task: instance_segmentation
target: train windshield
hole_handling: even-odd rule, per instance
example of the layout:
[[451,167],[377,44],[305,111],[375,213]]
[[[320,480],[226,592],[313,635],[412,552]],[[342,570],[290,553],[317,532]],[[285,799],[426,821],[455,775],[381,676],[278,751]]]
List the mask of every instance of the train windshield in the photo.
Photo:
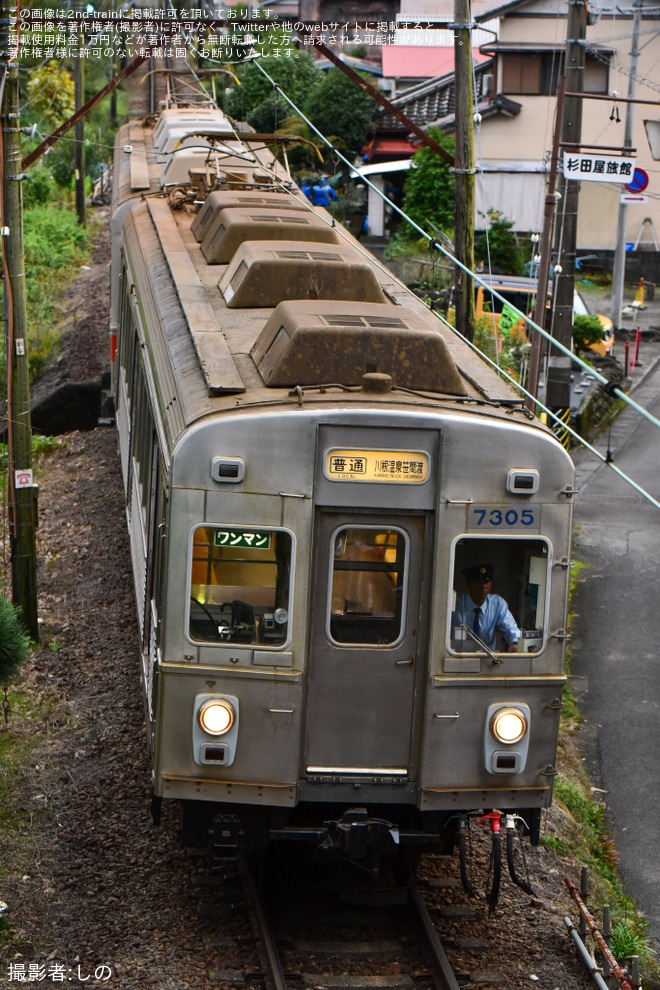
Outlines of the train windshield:
[[264,644],[275,647],[285,644],[288,637],[288,630],[292,537],[288,532],[277,530],[203,526],[194,530],[192,552],[189,633],[191,639],[209,643]]
[[402,594],[406,554],[406,540],[404,534],[393,529],[361,528],[347,527],[335,532],[331,580],[330,638],[340,644],[393,644],[402,634]]
[[452,595],[448,639],[453,652],[464,653],[497,652],[535,653],[541,650],[546,636],[546,617],[549,592],[549,548],[546,540],[522,538],[465,538],[458,541],[455,548]]

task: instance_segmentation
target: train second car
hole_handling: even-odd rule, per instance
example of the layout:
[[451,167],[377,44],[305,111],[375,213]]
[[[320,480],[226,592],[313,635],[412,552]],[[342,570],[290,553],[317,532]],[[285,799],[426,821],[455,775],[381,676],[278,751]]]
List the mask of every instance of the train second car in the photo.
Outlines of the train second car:
[[[216,847],[261,849],[278,840],[304,842],[365,864],[412,847],[449,848],[462,815],[495,808],[520,813],[537,836],[541,810],[551,802],[563,683],[573,483],[572,461],[550,432],[529,416],[516,394],[322,208],[313,208],[265,148],[216,110],[169,110],[154,123],[130,124],[118,135],[114,173],[112,313],[114,395],[141,637],[142,679],[153,768],[154,815],[164,798],[182,802],[184,841],[197,846],[209,837]],[[470,584],[476,571],[491,603],[509,616],[487,631],[484,612],[475,630]]]

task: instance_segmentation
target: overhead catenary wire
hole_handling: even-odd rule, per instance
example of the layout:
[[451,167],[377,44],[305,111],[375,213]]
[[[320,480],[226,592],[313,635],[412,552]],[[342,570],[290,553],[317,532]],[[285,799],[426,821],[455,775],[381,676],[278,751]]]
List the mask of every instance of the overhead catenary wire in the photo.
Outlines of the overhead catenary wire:
[[[614,396],[622,400],[655,426],[660,427],[660,421],[602,375],[595,369],[554,338],[525,314],[507,301],[478,275],[462,263],[434,237],[422,228],[365,176],[357,173],[353,165],[312,122],[269,74],[257,58],[255,64],[261,73],[303,121],[349,169],[349,174],[354,173],[388,205],[417,231],[432,246],[487,290],[505,305],[509,306],[530,328],[534,333],[539,333],[556,348],[570,358],[572,362],[590,374]],[[660,509],[660,502],[583,438],[540,401],[500,368],[452,325],[443,320],[445,324],[519,391],[536,402],[539,408],[579,443],[605,463],[655,507]]]
[[[608,379],[574,353],[502,296],[479,275],[460,262],[440,241],[421,227],[371,181],[365,176],[358,173],[352,163],[341,153],[303,113],[266,71],[258,59],[254,62],[265,77],[310,128],[344,163],[363,182],[378,194],[384,201],[389,206],[416,230],[434,248],[440,252],[505,305],[512,309],[530,328],[533,332],[538,333],[562,353],[570,358],[572,362],[594,377],[599,383],[609,388],[611,384]],[[660,421],[637,403],[623,391],[617,388],[611,388],[611,392],[648,419],[654,425],[660,428]]]

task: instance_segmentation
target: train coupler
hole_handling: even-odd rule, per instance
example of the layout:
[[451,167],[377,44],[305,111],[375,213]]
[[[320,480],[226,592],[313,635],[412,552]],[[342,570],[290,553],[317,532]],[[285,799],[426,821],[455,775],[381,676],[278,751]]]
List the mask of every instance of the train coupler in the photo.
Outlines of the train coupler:
[[377,852],[384,855],[393,855],[399,850],[399,830],[397,825],[380,819],[369,818],[366,808],[353,808],[345,812],[339,820],[324,823],[328,829],[328,840],[326,844],[337,849],[350,860],[364,860],[370,853]]

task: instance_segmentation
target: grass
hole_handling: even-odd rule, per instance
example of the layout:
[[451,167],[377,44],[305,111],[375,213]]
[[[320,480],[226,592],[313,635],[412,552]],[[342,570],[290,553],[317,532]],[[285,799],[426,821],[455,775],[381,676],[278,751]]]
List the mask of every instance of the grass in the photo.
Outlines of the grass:
[[[542,836],[543,845],[562,855],[573,857],[589,869],[590,909],[595,914],[608,904],[613,921],[610,947],[616,959],[622,964],[633,955],[639,956],[641,969],[647,977],[657,980],[660,976],[660,965],[655,955],[653,942],[648,933],[648,924],[639,911],[636,902],[625,892],[619,871],[619,857],[609,831],[605,803],[594,798],[592,784],[579,751],[579,729],[583,719],[578,703],[567,683],[564,691],[560,745],[559,772],[554,789],[554,801],[566,814],[566,826]],[[570,584],[571,600],[579,582],[585,578],[589,565],[576,559],[571,563]],[[571,655],[570,646],[567,652],[567,671],[570,672]]]
[[[86,226],[79,225],[75,212],[62,203],[53,202],[24,210],[25,279],[28,335],[28,357],[31,381],[35,379],[41,371],[51,363],[58,350],[62,312],[58,304],[63,292],[78,274],[81,266],[89,260],[99,220],[93,216]],[[4,364],[4,338],[0,342],[1,368]],[[0,388],[5,389],[5,374],[3,369],[0,373]]]

